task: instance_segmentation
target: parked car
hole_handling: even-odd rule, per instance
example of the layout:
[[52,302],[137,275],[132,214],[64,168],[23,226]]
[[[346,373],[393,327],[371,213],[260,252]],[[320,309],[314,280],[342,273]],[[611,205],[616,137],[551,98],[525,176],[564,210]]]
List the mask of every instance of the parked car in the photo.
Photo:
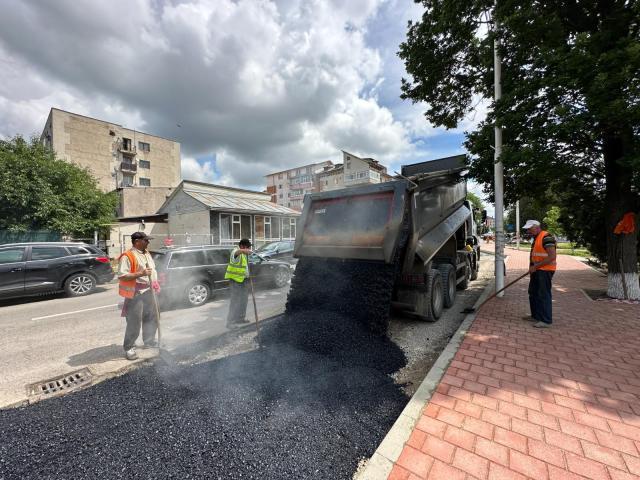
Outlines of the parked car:
[[[215,292],[228,288],[228,280],[224,279],[232,247],[209,246],[205,245],[173,248],[164,248],[151,252],[155,262],[161,287],[160,298],[163,304],[178,302],[184,302],[191,306],[200,306],[207,302]],[[254,254],[249,257],[251,275],[255,284],[267,284],[275,288],[284,287],[289,281],[291,277],[291,267],[288,263],[269,259]]]
[[297,259],[293,257],[294,241],[274,241],[266,244],[257,249],[256,253],[267,259],[275,259],[286,262],[290,264],[294,264],[297,263]]
[[114,275],[109,259],[99,248],[83,243],[55,242],[36,242],[0,245],[0,298],[4,299],[44,294],[65,291],[67,295],[72,297],[88,295],[94,291],[97,285],[112,280]]

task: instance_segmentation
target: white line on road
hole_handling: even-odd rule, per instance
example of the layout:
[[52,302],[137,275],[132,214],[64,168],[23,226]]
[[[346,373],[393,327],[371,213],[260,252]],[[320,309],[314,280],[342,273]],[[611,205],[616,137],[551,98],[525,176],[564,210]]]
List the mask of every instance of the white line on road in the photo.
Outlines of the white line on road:
[[31,320],[37,320],[56,317],[65,315],[69,315],[100,309],[114,307],[115,307],[119,304],[111,304],[113,305],[109,305],[97,307],[86,309],[75,311],[62,313],[51,315],[39,317],[32,318]]

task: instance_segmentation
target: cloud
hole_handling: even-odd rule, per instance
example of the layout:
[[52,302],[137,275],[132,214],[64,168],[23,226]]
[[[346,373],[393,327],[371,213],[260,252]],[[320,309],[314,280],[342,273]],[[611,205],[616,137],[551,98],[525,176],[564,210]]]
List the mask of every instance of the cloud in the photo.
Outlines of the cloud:
[[[425,158],[429,136],[441,135],[420,117],[420,108],[398,99],[403,66],[394,55],[409,18],[419,11],[396,0],[165,0],[113,0],[105,3],[88,0],[58,0],[54,2],[24,0],[2,10],[0,28],[0,136],[40,133],[50,107],[54,106],[181,141],[184,177],[260,189],[267,173],[302,164],[331,159],[339,162],[341,148],[395,165]],[[398,23],[383,28],[386,15]],[[216,163],[197,160],[215,155]]]

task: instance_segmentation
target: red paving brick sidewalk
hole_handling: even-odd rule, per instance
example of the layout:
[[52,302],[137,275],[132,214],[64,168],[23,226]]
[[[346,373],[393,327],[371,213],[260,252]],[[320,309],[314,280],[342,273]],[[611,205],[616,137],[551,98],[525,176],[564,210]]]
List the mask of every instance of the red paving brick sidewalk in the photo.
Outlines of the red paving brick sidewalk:
[[[505,298],[492,300],[480,310],[455,357],[422,414],[388,478],[393,479],[565,479],[599,479],[616,480],[640,478],[640,306],[589,300],[579,289],[606,288],[606,278],[573,258],[560,255],[558,269],[553,282],[553,328],[537,329],[521,317],[528,314],[527,278],[505,291]],[[524,271],[528,263],[528,252],[508,249],[508,281]]]

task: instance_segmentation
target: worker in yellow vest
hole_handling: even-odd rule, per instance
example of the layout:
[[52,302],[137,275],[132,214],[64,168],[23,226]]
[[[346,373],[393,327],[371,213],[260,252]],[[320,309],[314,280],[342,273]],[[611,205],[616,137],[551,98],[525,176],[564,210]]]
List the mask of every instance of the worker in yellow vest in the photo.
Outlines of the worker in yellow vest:
[[540,221],[534,220],[528,220],[523,227],[533,238],[529,264],[530,282],[528,291],[531,314],[529,318],[536,321],[533,326],[537,328],[549,328],[552,323],[552,295],[551,290],[552,278],[556,270],[556,239],[549,233],[541,229]]
[[238,247],[232,250],[226,272],[225,279],[229,281],[230,295],[230,302],[226,325],[229,329],[249,323],[246,319],[246,312],[249,292],[247,279],[249,275],[248,256],[252,253],[250,240],[246,238],[239,241]]
[[151,237],[147,236],[144,232],[134,232],[131,236],[132,248],[121,255],[119,259],[118,277],[119,283],[119,295],[125,298],[122,315],[126,317],[126,328],[123,345],[126,359],[133,360],[138,359],[135,347],[135,343],[140,334],[141,328],[145,348],[153,348],[158,346],[155,337],[157,329],[157,314],[154,304],[152,288],[159,293],[160,287],[157,281],[157,274],[152,256],[147,249]]

